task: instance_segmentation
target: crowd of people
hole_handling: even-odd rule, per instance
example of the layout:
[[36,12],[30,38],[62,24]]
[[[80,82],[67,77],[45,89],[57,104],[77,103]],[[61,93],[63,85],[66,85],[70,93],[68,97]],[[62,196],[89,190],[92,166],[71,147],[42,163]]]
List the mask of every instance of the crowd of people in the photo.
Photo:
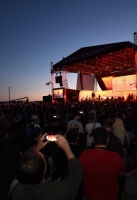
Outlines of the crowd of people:
[[[136,200],[137,198],[137,107],[137,102],[132,99],[125,100],[119,99],[107,99],[103,101],[92,100],[90,101],[76,101],[64,103],[62,102],[53,103],[45,102],[17,102],[4,104],[0,103],[0,174],[2,186],[2,194],[3,200],[11,199],[16,200],[27,199],[31,200],[36,199],[45,200],[43,199],[76,200]],[[55,137],[55,141],[51,142],[47,140],[47,135],[51,135]]]

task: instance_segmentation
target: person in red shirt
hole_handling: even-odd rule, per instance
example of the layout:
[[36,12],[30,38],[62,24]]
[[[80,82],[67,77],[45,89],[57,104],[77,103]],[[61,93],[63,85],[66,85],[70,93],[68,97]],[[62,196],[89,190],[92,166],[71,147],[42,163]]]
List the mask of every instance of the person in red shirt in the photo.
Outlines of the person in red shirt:
[[124,164],[122,159],[120,155],[116,152],[112,152],[108,150],[107,149],[107,145],[108,141],[109,141],[107,132],[104,128],[100,127],[96,129],[95,130],[93,136],[93,140],[95,147],[94,149],[88,149],[86,150],[80,155],[79,160],[81,163],[83,167],[84,172],[83,189],[85,197],[89,200],[117,200],[118,192],[119,188],[118,179],[119,175],[124,175]]

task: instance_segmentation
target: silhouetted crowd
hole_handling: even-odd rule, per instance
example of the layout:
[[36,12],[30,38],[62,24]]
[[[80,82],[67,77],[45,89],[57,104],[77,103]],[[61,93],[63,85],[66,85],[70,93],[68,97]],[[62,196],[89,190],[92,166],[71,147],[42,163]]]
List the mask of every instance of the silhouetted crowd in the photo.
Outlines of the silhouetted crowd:
[[[11,199],[16,200],[21,199],[30,200],[37,199],[41,200],[45,199],[95,200],[120,200],[137,199],[137,108],[137,102],[132,97],[125,100],[121,98],[108,98],[102,101],[93,99],[90,101],[74,101],[65,103],[61,102],[52,103],[46,102],[26,102],[20,101],[0,104],[0,178],[2,187],[1,190],[1,196],[3,200]],[[47,134],[49,137],[53,141],[48,141]],[[53,140],[55,137],[55,143]]]

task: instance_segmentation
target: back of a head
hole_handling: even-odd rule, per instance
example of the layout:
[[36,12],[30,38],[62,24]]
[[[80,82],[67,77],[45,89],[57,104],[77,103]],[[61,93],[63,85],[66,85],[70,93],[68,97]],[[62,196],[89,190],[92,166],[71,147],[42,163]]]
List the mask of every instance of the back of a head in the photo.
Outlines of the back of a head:
[[99,110],[98,111],[97,109],[96,114],[97,117],[103,113]]
[[129,106],[126,110],[127,115],[128,114],[132,114],[132,108],[130,107]]
[[95,108],[94,104],[93,106],[92,104],[90,107],[90,110],[94,110]]
[[45,166],[46,164],[43,157],[41,153],[31,150],[27,150],[22,156],[20,160],[20,166],[17,177],[20,183],[25,184],[33,185],[38,184],[43,180]]
[[104,127],[107,128],[112,128],[113,124],[113,120],[109,118],[105,119],[105,120],[103,124]]
[[93,137],[95,145],[106,145],[107,144],[108,134],[105,128],[101,127],[99,127],[95,129],[93,135]]
[[75,118],[76,117],[80,117],[81,116],[79,112],[77,111],[75,111],[73,117]]
[[134,137],[130,142],[128,150],[128,155],[132,156],[136,156],[137,159],[137,135],[134,136]]
[[96,118],[95,114],[94,113],[90,113],[89,116],[90,121],[91,120],[95,120]]
[[37,116],[36,115],[32,115],[31,118],[31,122],[36,122],[37,118]]
[[76,111],[72,110],[74,111],[70,111],[69,116],[68,122],[70,120],[73,120],[76,115]]
[[73,129],[68,130],[66,134],[66,138],[69,144],[70,143],[76,143],[77,141],[77,130],[75,128],[71,128]]
[[124,125],[122,120],[118,118],[116,119],[115,120],[115,121],[113,125],[114,128],[122,128],[120,127],[124,128]]
[[122,120],[123,120],[123,117],[121,112],[119,111],[117,111],[116,114],[116,118],[118,118]]

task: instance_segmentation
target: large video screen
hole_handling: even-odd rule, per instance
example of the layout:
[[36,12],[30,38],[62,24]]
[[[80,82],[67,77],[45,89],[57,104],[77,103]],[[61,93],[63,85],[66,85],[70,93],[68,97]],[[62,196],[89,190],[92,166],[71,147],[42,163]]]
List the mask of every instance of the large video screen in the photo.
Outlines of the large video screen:
[[136,90],[136,76],[134,75],[130,75],[126,76],[116,77],[112,78],[112,88],[113,92],[121,91]]
[[61,89],[54,89],[53,92],[53,98],[63,98],[63,88],[59,88]]

